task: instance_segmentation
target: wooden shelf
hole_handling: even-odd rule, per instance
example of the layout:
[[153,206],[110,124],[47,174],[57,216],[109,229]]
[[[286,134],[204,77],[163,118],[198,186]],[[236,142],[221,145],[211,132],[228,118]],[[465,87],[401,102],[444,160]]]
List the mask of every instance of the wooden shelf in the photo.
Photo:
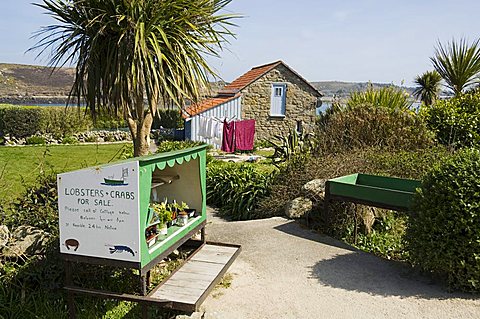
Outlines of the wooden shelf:
[[151,188],[155,188],[162,185],[167,184],[171,184],[174,180],[178,180],[180,178],[179,175],[165,175],[163,176],[153,176],[152,179],[152,183]]

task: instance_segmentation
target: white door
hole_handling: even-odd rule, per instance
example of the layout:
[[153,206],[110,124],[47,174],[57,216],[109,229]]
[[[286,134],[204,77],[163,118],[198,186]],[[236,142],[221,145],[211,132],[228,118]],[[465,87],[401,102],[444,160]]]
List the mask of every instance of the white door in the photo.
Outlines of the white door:
[[285,108],[286,84],[272,84],[271,106],[271,110],[270,115],[275,116],[285,116]]

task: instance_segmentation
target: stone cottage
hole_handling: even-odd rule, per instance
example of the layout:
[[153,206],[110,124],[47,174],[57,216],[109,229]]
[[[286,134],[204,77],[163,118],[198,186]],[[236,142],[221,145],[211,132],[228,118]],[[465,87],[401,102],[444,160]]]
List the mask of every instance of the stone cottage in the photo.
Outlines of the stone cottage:
[[199,116],[212,117],[220,120],[225,119],[256,119],[255,141],[267,140],[276,135],[286,135],[290,129],[295,129],[299,132],[308,132],[313,130],[316,116],[316,108],[323,94],[281,60],[271,63],[255,67],[221,89],[216,96],[208,99],[196,105],[187,108],[185,116],[186,120],[185,133],[187,139],[209,142],[198,136]]

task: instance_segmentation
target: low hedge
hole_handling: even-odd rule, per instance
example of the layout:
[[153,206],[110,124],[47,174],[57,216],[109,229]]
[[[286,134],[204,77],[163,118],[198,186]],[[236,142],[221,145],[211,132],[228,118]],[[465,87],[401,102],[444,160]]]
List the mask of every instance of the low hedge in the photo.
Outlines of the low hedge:
[[8,135],[19,138],[31,136],[38,132],[41,133],[49,133],[60,136],[63,136],[77,132],[85,131],[93,127],[93,123],[90,117],[84,113],[82,109],[75,108],[71,107],[67,108],[61,107],[44,107],[10,106],[5,106],[0,108],[0,133],[4,135]]
[[98,114],[94,122],[90,114],[86,113],[84,108],[72,107],[51,107],[29,106],[16,106],[2,105],[0,108],[0,135],[10,135],[11,137],[22,138],[34,135],[38,132],[42,134],[52,134],[58,137],[62,137],[85,131],[92,129],[101,129],[105,130],[122,128],[128,126],[122,118],[105,114]]
[[424,270],[445,277],[450,287],[472,292],[480,292],[480,150],[467,149],[459,152],[452,158],[433,168],[423,181],[421,188],[414,199],[413,211],[415,214],[410,219],[406,234],[407,248],[410,254],[411,262]]

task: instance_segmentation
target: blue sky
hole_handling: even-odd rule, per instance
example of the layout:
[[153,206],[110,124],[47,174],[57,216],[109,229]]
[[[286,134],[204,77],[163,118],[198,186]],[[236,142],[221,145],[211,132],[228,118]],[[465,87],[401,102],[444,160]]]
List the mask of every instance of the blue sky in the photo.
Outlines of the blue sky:
[[[437,40],[445,42],[455,38],[465,37],[471,41],[480,36],[480,0],[425,0],[421,1],[363,0],[320,1],[308,0],[234,0],[227,9],[232,12],[243,14],[244,18],[237,20],[238,28],[233,29],[238,35],[221,55],[222,59],[209,59],[211,63],[226,81],[230,81],[255,66],[281,59],[310,81],[334,80],[343,81],[372,81],[411,85],[415,76],[431,68],[429,58],[433,53]],[[24,52],[36,42],[29,37],[42,26],[52,24],[53,20],[31,4],[34,0],[0,0],[0,62],[35,64],[45,64],[46,60],[35,60],[35,53]]]

